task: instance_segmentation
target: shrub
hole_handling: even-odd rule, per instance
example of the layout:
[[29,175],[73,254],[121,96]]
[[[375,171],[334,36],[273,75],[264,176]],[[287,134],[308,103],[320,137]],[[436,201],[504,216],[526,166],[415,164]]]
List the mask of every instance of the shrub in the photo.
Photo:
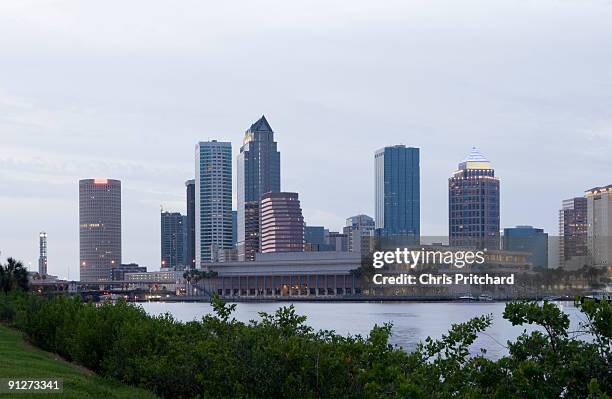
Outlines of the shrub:
[[[258,398],[267,397],[332,398],[390,398],[521,397],[525,398],[560,397],[608,397],[612,391],[611,359],[612,307],[609,302],[578,304],[586,317],[578,332],[570,332],[568,317],[551,303],[509,303],[503,316],[515,325],[538,324],[542,329],[521,335],[513,342],[509,342],[509,355],[498,360],[470,355],[469,349],[478,335],[491,324],[491,316],[482,316],[454,326],[439,340],[427,339],[411,354],[389,344],[391,325],[375,326],[368,336],[343,337],[329,331],[316,331],[306,325],[306,318],[297,314],[292,306],[279,308],[274,314],[261,313],[261,320],[243,323],[231,318],[236,306],[224,304],[218,297],[213,299],[214,314],[190,323],[180,323],[168,315],[150,317],[140,308],[122,301],[116,304],[99,306],[64,297],[46,299],[24,294],[0,295],[0,319],[24,331],[34,344],[73,360],[105,376],[149,389],[166,398],[217,397]],[[593,340],[579,340],[578,333],[589,333]]]

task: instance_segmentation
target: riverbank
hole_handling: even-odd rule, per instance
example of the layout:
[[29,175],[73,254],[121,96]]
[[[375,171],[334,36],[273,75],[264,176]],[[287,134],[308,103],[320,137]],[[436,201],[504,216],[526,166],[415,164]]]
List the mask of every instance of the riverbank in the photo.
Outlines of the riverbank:
[[[225,302],[232,303],[241,303],[245,302],[254,303],[294,303],[299,302],[310,303],[334,303],[349,302],[366,303],[389,302],[447,302],[451,303],[470,302],[500,302],[505,303],[515,301],[538,301],[546,299],[559,301],[573,301],[576,297],[564,296],[559,296],[555,297],[543,296],[499,297],[500,298],[486,296],[486,298],[475,296],[466,295],[464,296],[377,296],[372,295],[368,296],[269,296],[235,296],[221,297]],[[138,303],[157,302],[199,302],[210,303],[210,296],[176,296],[170,295],[156,297],[137,299],[138,300],[127,298],[128,302]]]
[[[132,387],[103,378],[88,370],[70,363],[51,353],[43,351],[32,346],[24,340],[20,332],[0,325],[0,378],[33,379],[63,379],[63,391],[60,395],[51,393],[47,394],[36,393],[30,394],[21,393],[13,396],[23,399],[34,398],[55,397],[80,399],[85,398],[156,398],[156,396],[142,389]],[[9,394],[0,394],[1,397],[9,397]]]

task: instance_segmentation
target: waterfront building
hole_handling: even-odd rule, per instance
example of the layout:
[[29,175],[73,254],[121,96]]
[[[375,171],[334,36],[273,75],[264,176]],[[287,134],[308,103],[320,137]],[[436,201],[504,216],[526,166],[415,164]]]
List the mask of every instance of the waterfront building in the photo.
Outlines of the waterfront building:
[[304,221],[297,193],[281,192],[270,192],[262,195],[260,206],[260,221],[261,253],[276,252],[300,252],[304,250]]
[[471,151],[465,159],[459,163],[458,168],[449,179],[448,183],[449,191],[449,241],[452,246],[475,246],[480,248],[499,249],[500,215],[500,181],[496,176],[489,160],[482,155],[474,146]]
[[569,270],[581,269],[587,262],[587,233],[588,227],[587,216],[587,199],[584,197],[577,197],[568,199],[562,201],[562,207],[559,213],[559,233],[560,239],[559,248],[560,254],[559,259],[560,263],[559,266]]
[[117,267],[113,267],[111,270],[111,280],[116,281],[123,281],[126,273],[147,273],[147,266],[140,266],[136,263],[130,263],[128,264],[122,264]]
[[196,202],[195,201],[195,179],[185,181],[186,191],[186,211],[187,209],[185,228],[186,232],[185,253],[186,251],[185,263],[191,267],[195,267],[196,262],[195,257],[196,250],[195,231],[196,226],[195,219]]
[[331,252],[274,252],[270,253],[257,253],[256,260],[247,264],[243,262],[230,262],[205,265],[207,269],[216,271],[217,275],[209,280],[210,290],[225,298],[252,297],[266,298],[285,297],[315,297],[328,298],[354,295],[361,293],[359,278],[352,272],[360,267],[361,259],[360,254]]
[[593,188],[586,192],[587,208],[587,234],[588,250],[592,257],[593,265],[601,267],[612,266],[612,184],[606,186]]
[[99,178],[95,179],[83,179],[79,181],[79,241],[80,263],[80,280],[86,282],[105,281],[110,279],[110,272],[113,266],[121,264],[121,181],[112,179]]
[[505,228],[503,236],[503,250],[508,251],[525,252],[529,254],[527,258],[528,262],[537,267],[548,268],[548,235],[543,229],[535,228],[531,226],[517,226],[512,228]]
[[47,232],[40,232],[39,237],[39,262],[38,260],[39,266],[38,271],[40,276],[48,275],[47,262]]
[[231,143],[213,140],[206,142],[200,142],[196,147],[195,218],[196,265],[200,268],[203,263],[217,260],[220,250],[232,248],[232,156]]
[[375,154],[375,227],[381,230],[382,235],[419,237],[420,231],[420,180],[419,149],[402,145],[397,145],[379,149]]
[[252,125],[245,133],[243,143],[238,156],[237,175],[237,239],[236,243],[239,259],[243,261],[253,261],[260,246],[259,236],[260,232],[260,221],[259,208],[262,195],[269,192],[280,192],[280,153],[277,149],[277,144],[274,140],[274,132],[263,115],[259,120]]
[[184,222],[184,216],[177,212],[172,212],[162,211],[160,215],[161,225],[161,267],[166,267],[173,268],[179,265],[185,265],[184,254],[184,235],[185,231]]
[[146,289],[150,292],[159,291],[166,293],[177,293],[185,286],[183,277],[184,271],[180,270],[168,270],[166,271],[134,272],[124,273],[124,280],[130,289]]

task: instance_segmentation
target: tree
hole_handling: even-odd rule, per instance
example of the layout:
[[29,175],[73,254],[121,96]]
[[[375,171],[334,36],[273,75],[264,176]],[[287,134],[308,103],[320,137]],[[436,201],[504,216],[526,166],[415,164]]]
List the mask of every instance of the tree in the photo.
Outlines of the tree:
[[22,290],[27,291],[29,286],[28,279],[28,274],[26,269],[21,262],[16,260],[13,258],[8,258],[6,265],[0,264],[0,289],[5,293],[15,290]]

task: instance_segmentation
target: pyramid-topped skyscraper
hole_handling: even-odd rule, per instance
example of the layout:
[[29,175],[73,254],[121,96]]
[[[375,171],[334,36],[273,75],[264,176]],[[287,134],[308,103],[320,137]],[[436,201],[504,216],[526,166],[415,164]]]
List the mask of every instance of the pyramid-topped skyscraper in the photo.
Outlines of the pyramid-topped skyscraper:
[[262,115],[245,133],[243,142],[238,159],[237,173],[238,181],[237,189],[238,193],[237,198],[238,213],[237,222],[237,245],[238,259],[242,261],[255,261],[255,253],[259,251],[259,206],[262,195],[269,192],[280,192],[280,153],[277,149],[277,144],[274,140],[274,133],[266,118]]
[[469,154],[459,163],[458,168],[449,179],[449,237],[451,245],[460,246],[466,246],[491,249],[499,249],[500,215],[500,182],[491,166],[491,162],[474,146]]

